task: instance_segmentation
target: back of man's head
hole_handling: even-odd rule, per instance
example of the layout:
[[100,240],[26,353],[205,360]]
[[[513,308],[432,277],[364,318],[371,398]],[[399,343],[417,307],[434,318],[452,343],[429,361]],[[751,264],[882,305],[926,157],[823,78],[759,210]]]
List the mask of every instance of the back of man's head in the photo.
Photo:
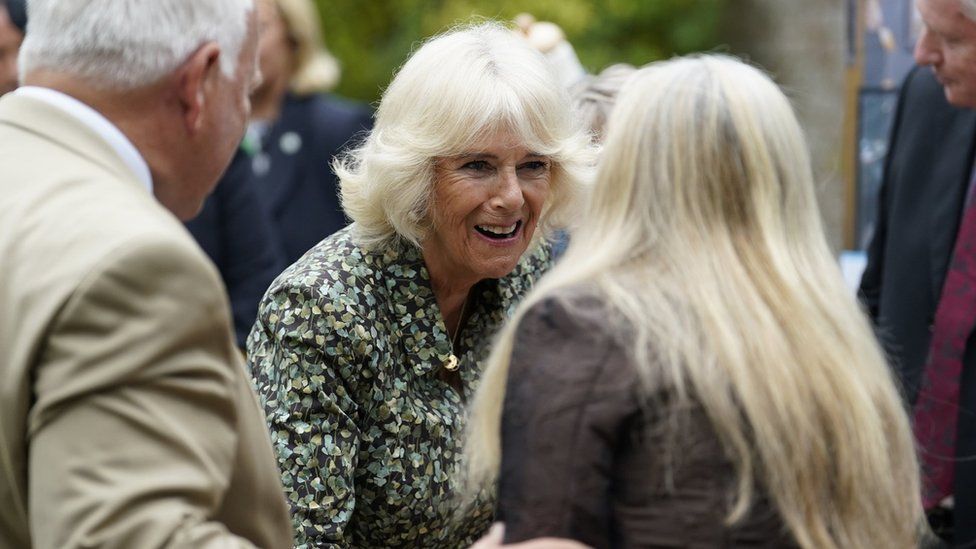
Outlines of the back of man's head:
[[103,89],[123,90],[136,88],[154,83],[177,67],[202,44],[213,40],[221,47],[220,66],[225,75],[232,76],[247,29],[247,12],[253,7],[253,0],[29,0],[30,31],[22,44],[19,62],[21,79],[32,71],[43,70],[74,76]]

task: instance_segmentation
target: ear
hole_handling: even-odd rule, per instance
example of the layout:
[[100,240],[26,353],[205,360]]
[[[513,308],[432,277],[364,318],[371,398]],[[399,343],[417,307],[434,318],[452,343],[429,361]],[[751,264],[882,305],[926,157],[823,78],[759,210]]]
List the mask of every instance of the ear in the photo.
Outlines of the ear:
[[178,88],[177,92],[185,127],[189,133],[194,134],[200,129],[203,119],[203,113],[208,92],[208,88],[219,75],[220,71],[219,60],[221,52],[219,46],[214,42],[208,42],[196,50],[184,63],[178,72]]

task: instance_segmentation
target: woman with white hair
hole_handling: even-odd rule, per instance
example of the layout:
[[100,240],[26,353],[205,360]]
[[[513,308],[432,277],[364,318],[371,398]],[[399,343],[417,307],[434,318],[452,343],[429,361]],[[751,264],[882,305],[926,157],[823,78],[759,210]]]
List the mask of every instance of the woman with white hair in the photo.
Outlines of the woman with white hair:
[[586,135],[574,121],[567,97],[541,55],[508,30],[492,23],[452,31],[427,42],[407,61],[384,94],[372,133],[361,147],[336,164],[345,210],[354,223],[316,246],[278,278],[263,300],[248,346],[257,386],[266,407],[300,544],[348,547],[460,547],[486,531],[492,519],[492,503],[484,498],[456,521],[453,473],[460,454],[465,402],[474,392],[491,339],[528,289],[549,265],[549,250],[542,235],[569,214],[593,157]]
[[919,478],[910,428],[895,385],[867,322],[846,289],[823,236],[815,200],[809,159],[798,123],[786,98],[763,73],[727,56],[701,56],[660,63],[639,71],[624,89],[611,118],[591,206],[565,257],[521,304],[496,345],[475,401],[468,449],[473,487],[498,480],[499,519],[505,521],[507,543],[543,535],[573,538],[594,547],[702,547],[915,548],[923,519],[918,497]]

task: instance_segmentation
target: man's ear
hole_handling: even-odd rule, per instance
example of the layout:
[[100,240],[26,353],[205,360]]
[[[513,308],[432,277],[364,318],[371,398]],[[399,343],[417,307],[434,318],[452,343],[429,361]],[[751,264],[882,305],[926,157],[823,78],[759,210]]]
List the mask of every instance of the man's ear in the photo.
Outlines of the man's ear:
[[182,114],[187,131],[192,134],[199,130],[203,120],[202,116],[208,94],[208,88],[220,74],[219,59],[221,52],[219,46],[214,42],[208,42],[196,50],[183,64],[178,74],[178,97],[182,110]]

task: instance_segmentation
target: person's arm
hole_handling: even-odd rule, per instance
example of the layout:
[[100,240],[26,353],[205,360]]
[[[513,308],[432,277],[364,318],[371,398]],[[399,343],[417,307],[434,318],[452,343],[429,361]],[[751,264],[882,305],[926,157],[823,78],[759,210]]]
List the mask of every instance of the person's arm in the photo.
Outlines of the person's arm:
[[317,341],[336,330],[329,316],[311,312],[318,305],[308,289],[285,286],[273,289],[260,304],[257,323],[248,340],[248,354],[252,373],[271,428],[273,444],[278,455],[284,489],[290,505],[297,547],[336,548],[352,546],[346,530],[355,509],[355,473],[357,468],[360,436],[357,406],[339,373],[343,366],[356,359],[352,352],[356,342],[332,346],[327,353]]
[[521,321],[514,346],[506,392],[502,424],[502,452],[498,498],[499,520],[506,523],[505,543],[518,542],[540,537],[553,537],[573,539],[595,546],[605,546],[609,538],[611,522],[609,496],[615,446],[630,420],[639,412],[634,391],[634,377],[617,344],[599,323],[601,315],[595,307],[583,312],[551,299],[533,306]]
[[84,547],[115,548],[252,547],[249,542],[232,534],[216,516],[231,480],[238,441],[237,412],[233,386],[245,372],[232,354],[228,311],[216,275],[194,248],[181,242],[149,236],[115,251],[87,275],[51,325],[47,345],[41,349],[32,389],[35,396],[28,423],[30,526],[35,549]]

